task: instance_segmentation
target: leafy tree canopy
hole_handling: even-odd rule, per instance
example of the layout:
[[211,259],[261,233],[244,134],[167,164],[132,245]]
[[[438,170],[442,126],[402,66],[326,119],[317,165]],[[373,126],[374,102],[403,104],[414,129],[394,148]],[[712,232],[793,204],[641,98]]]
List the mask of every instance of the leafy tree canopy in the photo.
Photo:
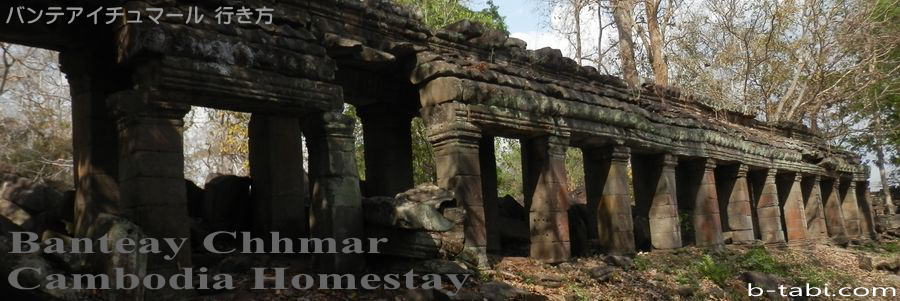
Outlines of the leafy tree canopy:
[[507,27],[504,17],[500,15],[498,6],[491,0],[487,1],[487,8],[478,11],[470,9],[466,0],[396,0],[398,3],[414,7],[419,10],[426,25],[433,28],[441,28],[445,26],[461,20],[468,20],[478,22],[495,29],[507,31]]

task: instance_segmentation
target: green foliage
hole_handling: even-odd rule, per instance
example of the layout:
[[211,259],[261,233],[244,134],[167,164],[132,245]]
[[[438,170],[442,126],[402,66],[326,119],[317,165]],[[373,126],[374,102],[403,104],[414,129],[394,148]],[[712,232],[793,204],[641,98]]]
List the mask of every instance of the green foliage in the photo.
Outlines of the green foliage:
[[699,261],[696,261],[685,269],[676,271],[676,282],[683,285],[697,285],[697,279],[707,279],[715,283],[720,286],[725,286],[726,282],[734,277],[735,273],[735,267],[731,265],[726,261],[718,260],[709,254],[704,254]]
[[669,259],[661,262],[650,262],[639,256],[635,258],[635,267],[640,270],[652,267],[675,276],[675,281],[682,285],[698,286],[698,279],[706,279],[725,289],[731,287],[730,282],[736,281],[741,273],[747,271],[754,271],[778,276],[793,283],[801,284],[808,283],[812,286],[837,285],[853,285],[855,280],[837,270],[824,267],[814,258],[788,258],[780,259],[773,256],[764,247],[755,247],[743,252],[707,252],[700,254],[696,252],[685,251],[681,253],[673,253]]
[[883,153],[885,161],[890,161],[896,164],[900,164],[900,131],[900,83],[900,79],[897,75],[897,67],[900,62],[900,44],[896,38],[881,38],[885,37],[897,37],[896,33],[900,31],[900,7],[896,6],[896,1],[888,0],[876,0],[869,16],[870,27],[866,36],[859,38],[864,40],[868,38],[872,41],[853,50],[855,56],[863,56],[869,52],[879,52],[885,54],[877,60],[871,60],[871,65],[867,66],[868,73],[866,77],[871,79],[875,82],[859,92],[858,101],[853,101],[842,111],[841,115],[851,116],[851,123],[863,125],[864,129],[856,133],[852,133],[847,140],[853,151],[871,151]]
[[694,228],[693,227],[693,215],[691,211],[684,210],[679,213],[680,232],[681,231],[683,239],[688,240],[693,239]]
[[712,281],[720,286],[724,286],[726,281],[731,278],[734,273],[733,268],[727,264],[713,259],[710,255],[705,254],[698,265],[699,274],[703,277]]
[[427,129],[423,121],[419,116],[413,119],[411,126],[413,167],[415,185],[426,183],[432,183],[436,182],[436,176],[435,165],[432,146],[427,139]]
[[428,26],[434,28],[441,28],[445,26],[461,20],[468,20],[478,22],[495,29],[507,31],[507,26],[505,23],[505,18],[499,14],[499,8],[491,1],[487,2],[488,8],[480,11],[476,11],[466,7],[467,1],[463,0],[396,0],[398,3],[411,6],[416,8],[421,12],[424,23]]
[[762,247],[754,247],[740,257],[738,264],[743,268],[747,270],[757,271],[770,274],[780,275],[782,276],[787,274],[788,268],[777,261]]
[[354,106],[345,103],[343,114],[351,117],[355,119],[353,134],[355,138],[355,152],[354,150],[360,180],[366,180],[365,176],[366,172],[365,168],[364,143],[364,137],[363,133],[362,122]]
[[566,152],[565,165],[568,179],[569,189],[572,190],[578,189],[584,185],[584,164],[582,152],[580,148],[573,147],[569,147]]
[[522,176],[523,172],[522,167],[521,147],[519,140],[499,137],[495,139],[495,151],[497,162],[498,194],[501,196],[509,195],[521,201],[524,198],[522,190],[524,186]]
[[894,241],[890,242],[868,242],[862,245],[856,246],[853,248],[864,251],[869,252],[883,254],[900,254],[900,243]]
[[645,271],[651,267],[653,263],[645,256],[640,255],[642,254],[638,254],[634,259],[633,261],[634,267],[637,271]]

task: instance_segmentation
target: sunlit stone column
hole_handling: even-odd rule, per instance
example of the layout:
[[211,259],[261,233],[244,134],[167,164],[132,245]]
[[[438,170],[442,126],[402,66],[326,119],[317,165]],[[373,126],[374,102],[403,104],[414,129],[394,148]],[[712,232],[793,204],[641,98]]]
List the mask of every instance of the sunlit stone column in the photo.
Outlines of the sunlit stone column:
[[630,148],[623,146],[614,146],[607,149],[584,149],[585,163],[585,183],[589,208],[596,214],[597,235],[600,246],[608,252],[624,254],[635,252],[635,246],[633,224],[631,209],[631,196],[628,189],[628,161],[630,157]]
[[734,243],[747,243],[755,240],[754,233],[752,215],[752,207],[749,194],[749,189],[747,177],[748,166],[744,164],[739,164],[735,177],[734,183],[728,199],[728,205],[726,210],[728,218],[728,225],[732,233],[732,239]]
[[438,186],[453,191],[459,204],[466,210],[467,216],[464,226],[465,238],[465,247],[477,257],[478,265],[487,267],[487,241],[486,218],[484,204],[479,153],[479,145],[481,137],[480,129],[474,124],[456,119],[452,112],[452,107],[448,106],[444,108],[438,108],[427,112],[425,120],[428,126],[428,137],[434,148],[434,152]]
[[798,172],[790,175],[784,179],[786,184],[784,187],[788,188],[787,195],[782,206],[782,211],[784,215],[784,222],[787,241],[790,242],[805,240],[807,236],[806,231],[807,227],[805,214],[805,210],[803,205],[801,185],[802,181],[802,174]]
[[526,196],[526,202],[529,206],[529,222],[531,238],[530,247],[530,256],[545,262],[556,263],[568,260],[570,253],[570,244],[568,220],[568,193],[565,163],[565,153],[568,142],[567,137],[555,136],[546,136],[527,140],[523,148],[527,148],[527,166],[528,178],[535,180],[525,184],[532,186],[532,193]]
[[759,230],[762,241],[766,243],[781,243],[785,242],[784,232],[782,228],[776,180],[777,169],[769,169],[766,174],[761,194],[757,202],[756,207]]
[[841,203],[841,210],[843,214],[844,222],[846,233],[849,238],[860,238],[862,232],[860,222],[861,222],[860,213],[856,192],[856,182],[851,179],[848,183],[848,186]]
[[715,160],[711,159],[704,159],[702,170],[700,185],[695,198],[693,217],[693,224],[695,231],[695,242],[697,246],[706,247],[712,247],[721,246],[723,242],[722,228],[718,200],[714,171],[716,166]]
[[856,192],[860,211],[860,222],[862,235],[866,238],[876,238],[877,234],[876,231],[874,218],[875,214],[871,202],[872,199],[870,195],[868,181],[859,181]]
[[669,249],[680,248],[682,245],[677,203],[676,182],[676,178],[675,168],[678,163],[677,158],[673,155],[669,154],[665,154],[660,157],[659,163],[660,167],[659,176],[651,203],[649,214],[651,241],[653,249]]
[[840,178],[834,178],[831,189],[826,198],[825,205],[826,226],[829,237],[839,242],[844,242],[848,238],[844,224],[844,219],[840,199]]
[[811,179],[811,186],[809,196],[806,201],[805,210],[807,222],[807,235],[809,238],[818,239],[827,238],[827,229],[825,221],[825,214],[822,201],[821,178],[819,175],[814,175]]

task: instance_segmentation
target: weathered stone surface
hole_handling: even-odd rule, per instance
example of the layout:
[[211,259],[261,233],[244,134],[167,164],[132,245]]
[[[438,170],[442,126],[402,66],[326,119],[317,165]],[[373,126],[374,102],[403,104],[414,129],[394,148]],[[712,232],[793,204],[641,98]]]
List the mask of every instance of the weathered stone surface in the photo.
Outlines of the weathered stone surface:
[[458,203],[464,208],[467,215],[465,221],[466,247],[472,250],[477,255],[480,266],[487,266],[487,234],[485,225],[486,221],[485,217],[479,153],[478,148],[481,135],[478,129],[473,125],[458,121],[452,121],[452,112],[447,112],[448,108],[438,108],[433,111],[423,112],[428,129],[429,139],[434,148],[437,177],[437,185],[454,193]]
[[497,281],[491,281],[480,286],[479,289],[484,298],[491,301],[513,300],[528,295],[528,292],[505,283]]
[[18,205],[10,201],[4,199],[0,199],[0,214],[4,218],[19,226],[23,225],[32,218],[31,214],[30,214]]
[[828,236],[839,243],[844,243],[848,239],[844,223],[844,219],[840,201],[840,179],[833,179],[829,184],[826,195],[824,209]]
[[[748,180],[747,178],[748,166],[741,164],[728,171],[730,173],[723,176],[720,186],[723,192],[720,197],[728,196],[724,215],[727,220],[727,228],[731,233],[732,242],[736,244],[743,244],[752,242],[755,239],[753,221],[753,211],[750,197]],[[719,204],[723,203],[721,199]]]
[[822,190],[820,184],[820,176],[812,176],[807,182],[807,186],[809,190],[808,196],[805,202],[805,215],[807,222],[807,235],[812,239],[823,239],[828,237],[825,216],[825,212],[822,197]]
[[565,137],[555,136],[546,136],[525,141],[523,145],[524,152],[523,159],[523,168],[528,175],[522,176],[530,179],[525,182],[526,187],[525,202],[529,205],[530,247],[531,257],[539,259],[549,263],[557,263],[567,260],[571,254],[569,233],[568,206],[568,196],[567,179],[565,171],[565,148],[568,142]]
[[856,182],[851,180],[848,184],[842,200],[841,201],[841,209],[844,219],[844,223],[847,235],[851,238],[860,238],[862,234],[862,227],[861,223],[865,221],[862,219],[857,199],[856,186]]
[[787,242],[793,242],[807,239],[807,223],[801,189],[802,175],[798,173],[794,174],[789,174],[778,180],[783,184],[779,186],[779,192],[783,195],[781,203]]
[[784,232],[781,226],[781,210],[779,209],[778,192],[775,177],[778,171],[771,169],[766,172],[762,185],[762,190],[758,200],[756,201],[757,219],[757,223],[759,226],[759,231],[762,241],[766,243],[780,243],[785,242]]
[[585,150],[585,181],[588,189],[587,191],[588,205],[594,213],[594,217],[597,221],[594,225],[597,229],[597,237],[601,246],[612,253],[635,253],[635,247],[631,207],[631,197],[628,191],[627,176],[627,165],[630,150],[625,147],[615,147],[607,150]]
[[[311,236],[319,238],[333,238],[339,241],[349,238],[359,238],[365,236],[363,221],[361,195],[357,168],[353,151],[353,120],[338,112],[324,112],[306,121],[305,133],[309,144],[310,179],[312,190],[312,198],[310,204]],[[319,270],[339,273],[358,272],[365,268],[365,258],[358,254],[317,254],[315,261]]]
[[57,208],[61,205],[63,195],[55,188],[46,183],[33,182],[26,178],[19,178],[12,181],[3,181],[0,191],[0,199],[4,199],[12,202],[31,212],[42,212],[51,210]]
[[695,198],[693,217],[693,225],[696,232],[694,237],[697,246],[712,247],[717,247],[723,244],[722,228],[721,224],[714,170],[716,163],[708,159],[703,164],[702,171],[698,171],[698,176],[702,176]]
[[649,212],[651,240],[652,246],[657,249],[669,249],[678,248],[682,246],[681,236],[679,224],[679,219],[676,196],[675,167],[677,160],[672,155],[663,155],[660,161],[661,164],[660,173],[657,183],[656,189]]
[[454,200],[453,193],[430,184],[423,184],[406,192],[398,194],[396,198],[379,197],[363,198],[363,211],[366,222],[371,224],[404,229],[444,232],[453,228],[454,224],[443,216],[439,210],[441,206]]

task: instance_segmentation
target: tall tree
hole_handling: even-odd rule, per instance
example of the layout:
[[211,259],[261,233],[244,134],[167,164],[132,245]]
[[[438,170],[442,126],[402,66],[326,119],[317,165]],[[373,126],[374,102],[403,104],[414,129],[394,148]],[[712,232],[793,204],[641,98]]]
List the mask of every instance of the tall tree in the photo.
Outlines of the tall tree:
[[584,46],[584,41],[587,25],[584,19],[588,11],[597,0],[541,0],[542,10],[546,15],[545,22],[545,26],[565,38],[570,48],[574,53],[570,56],[580,64],[582,64],[584,60],[590,58]]
[[631,0],[610,0],[613,10],[613,15],[618,33],[618,37],[619,53],[621,64],[620,68],[624,79],[629,85],[635,87],[640,83],[634,51],[633,33],[634,21],[632,14],[634,7],[634,2]]
[[[654,77],[655,83],[661,85],[668,85],[668,68],[663,51],[664,46],[664,39],[659,22],[660,0],[645,0],[645,9],[647,21],[647,29],[649,36],[649,42],[647,46]],[[669,9],[672,9],[670,5]]]

